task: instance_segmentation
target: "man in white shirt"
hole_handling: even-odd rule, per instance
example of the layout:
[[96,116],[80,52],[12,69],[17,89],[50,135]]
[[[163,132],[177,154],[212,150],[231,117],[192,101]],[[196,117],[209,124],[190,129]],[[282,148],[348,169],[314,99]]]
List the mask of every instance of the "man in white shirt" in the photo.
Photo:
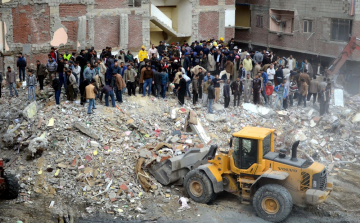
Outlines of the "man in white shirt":
[[296,65],[296,61],[291,54],[290,57],[287,59],[288,63],[288,67],[290,70],[290,71],[294,69],[295,69]]
[[74,64],[75,64],[73,71],[73,73],[76,79],[78,87],[80,84],[80,79],[81,67],[79,66],[79,62],[77,61],[76,60]]
[[273,65],[272,63],[268,69],[267,68],[268,80],[272,82],[273,85],[274,83],[274,76],[276,72],[274,68],[273,69]]
[[318,63],[317,70],[317,75],[321,76],[321,65],[322,64]]

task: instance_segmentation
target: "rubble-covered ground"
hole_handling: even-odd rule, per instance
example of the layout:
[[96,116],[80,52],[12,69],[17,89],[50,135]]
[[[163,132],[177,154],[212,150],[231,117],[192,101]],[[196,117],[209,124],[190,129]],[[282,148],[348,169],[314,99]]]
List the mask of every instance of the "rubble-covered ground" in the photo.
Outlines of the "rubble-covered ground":
[[[16,200],[0,200],[0,222],[123,222],[238,222],[240,218],[245,222],[265,222],[256,216],[251,205],[242,204],[233,195],[223,193],[210,205],[199,204],[190,200],[187,208],[180,209],[179,198],[186,196],[181,186],[162,186],[147,172],[145,166],[152,162],[160,162],[174,155],[183,153],[187,150],[216,144],[223,150],[227,150],[231,133],[239,130],[246,125],[266,127],[276,129],[276,148],[290,148],[294,140],[301,140],[299,147],[299,156],[320,162],[327,166],[330,178],[334,179],[334,191],[325,203],[316,207],[299,208],[295,207],[286,222],[357,222],[360,215],[358,207],[360,203],[360,171],[359,164],[360,138],[360,95],[350,97],[345,94],[345,107],[330,107],[331,113],[319,118],[319,107],[309,102],[307,108],[295,107],[279,112],[251,104],[244,104],[239,108],[231,107],[224,110],[222,104],[214,104],[215,115],[207,114],[207,109],[200,106],[193,106],[189,98],[182,108],[171,94],[166,100],[149,97],[123,95],[125,103],[117,104],[119,108],[105,107],[103,103],[96,101],[96,109],[92,115],[86,115],[87,108],[75,103],[62,100],[60,106],[55,105],[52,89],[46,87],[44,92],[37,92],[37,103],[30,104],[27,100],[26,90],[19,89],[20,98],[10,98],[8,90],[4,88],[0,104],[0,157],[6,161],[6,172],[14,174],[19,180],[21,192]],[[194,110],[211,141],[208,145],[204,141],[204,137],[192,132],[184,132],[185,119],[189,110]],[[138,173],[135,166],[140,157],[145,158],[144,166],[145,172]],[[147,180],[147,188],[141,187],[140,179]]]

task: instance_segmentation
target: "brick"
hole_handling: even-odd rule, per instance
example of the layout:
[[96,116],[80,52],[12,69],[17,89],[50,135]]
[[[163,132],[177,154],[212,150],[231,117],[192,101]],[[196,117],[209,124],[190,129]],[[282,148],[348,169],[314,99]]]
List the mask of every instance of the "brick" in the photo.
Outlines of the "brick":
[[235,5],[235,0],[226,0],[225,3],[227,5]]
[[211,12],[203,12],[199,14],[199,39],[206,39],[215,38],[215,39],[219,38],[218,36],[219,16],[219,12],[213,11],[209,11]]
[[126,191],[128,190],[128,188],[125,184],[121,184],[120,187],[121,190]]
[[99,9],[107,9],[120,8],[124,8],[128,7],[127,0],[95,0],[96,8]]
[[235,30],[232,26],[231,28],[229,27],[230,28],[225,28],[225,41],[229,41],[232,37],[233,39],[235,35]]
[[143,42],[142,37],[143,39],[142,30],[142,16],[140,15],[133,15],[133,14],[128,16],[129,32],[128,30],[129,35],[128,40],[128,47],[129,49],[140,50],[140,48]]
[[25,44],[28,43],[35,44],[39,44],[47,42],[51,40],[50,33],[50,7],[46,4],[36,4],[34,5],[20,5],[17,7],[12,9],[13,19],[13,39],[14,43],[21,43]]
[[[97,49],[104,49],[106,46],[115,47],[119,46],[120,20],[120,16],[110,16],[112,17],[106,16],[108,17],[95,17],[94,20],[94,28],[95,32],[94,39],[94,47]],[[137,29],[138,31],[139,33],[139,29]]]
[[75,42],[77,41],[77,37],[78,23],[77,21],[62,21],[61,24],[66,27],[68,37],[68,41],[72,41]]
[[199,5],[203,6],[208,5],[217,5],[218,4],[218,0],[199,0]]
[[60,17],[77,17],[85,15],[87,10],[87,6],[84,4],[60,4],[59,7],[59,11]]

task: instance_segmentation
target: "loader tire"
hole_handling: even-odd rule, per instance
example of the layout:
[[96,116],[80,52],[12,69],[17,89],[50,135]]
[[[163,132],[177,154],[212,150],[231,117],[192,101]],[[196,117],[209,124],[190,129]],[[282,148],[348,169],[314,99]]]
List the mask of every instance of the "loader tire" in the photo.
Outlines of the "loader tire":
[[290,194],[287,189],[280,185],[274,184],[269,184],[261,187],[257,190],[253,198],[253,206],[258,216],[267,221],[274,222],[280,222],[287,218],[291,211],[293,205],[292,198]]
[[18,197],[19,190],[19,186],[18,181],[15,176],[11,174],[8,174],[4,176],[6,187],[7,189],[4,191],[3,196],[6,199],[11,200],[9,199],[14,199]]
[[185,189],[187,194],[191,197],[192,200],[199,203],[208,203],[213,200],[216,196],[213,189],[212,183],[205,173],[197,169],[190,171],[186,176],[184,182]]

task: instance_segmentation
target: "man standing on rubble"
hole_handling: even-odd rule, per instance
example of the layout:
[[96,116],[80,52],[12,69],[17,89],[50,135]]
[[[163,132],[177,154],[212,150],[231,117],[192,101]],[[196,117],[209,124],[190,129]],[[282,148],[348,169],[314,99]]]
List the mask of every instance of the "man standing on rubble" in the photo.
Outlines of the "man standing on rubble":
[[143,96],[141,97],[145,97],[146,95],[146,87],[148,87],[148,96],[150,96],[151,90],[152,85],[154,84],[154,73],[149,65],[146,68],[145,72],[144,70],[143,79],[144,82],[143,87]]
[[260,74],[261,73],[257,73],[255,76],[255,79],[253,79],[252,87],[253,95],[253,103],[256,104],[260,104],[260,95],[262,87],[262,81],[259,76]]
[[250,77],[250,73],[247,73],[246,78],[243,80],[244,84],[243,82],[244,90],[244,103],[249,103],[250,101],[252,90],[252,83],[253,79]]
[[109,107],[109,96],[111,97],[112,105],[112,107],[115,107],[115,102],[113,89],[108,85],[105,85],[102,89],[102,94],[100,95],[105,94],[105,106]]
[[240,106],[240,99],[242,92],[243,88],[243,84],[241,80],[240,82],[240,77],[238,77],[237,76],[236,81],[232,82],[231,87],[232,93],[234,96],[234,107],[236,106]]
[[195,75],[195,76],[192,81],[193,97],[193,105],[195,106],[197,101],[198,101],[199,85],[199,75]]
[[19,78],[20,82],[25,81],[25,69],[27,65],[27,63],[26,59],[21,52],[20,52],[18,56],[17,65],[17,66],[19,70]]
[[166,90],[168,86],[169,78],[167,73],[166,72],[166,67],[162,67],[161,78],[161,94],[164,100],[166,95]]
[[[207,90],[209,86],[210,86],[212,81],[211,78],[208,78],[207,81],[204,82],[203,87],[203,94],[202,92],[203,97],[202,99],[203,107],[207,107],[208,105],[208,90]],[[209,74],[210,76],[210,73]]]
[[245,70],[246,75],[248,74],[252,75],[251,74],[253,68],[252,59],[251,60],[250,55],[248,52],[246,55],[246,59],[243,60],[243,66]]
[[10,94],[11,97],[13,97],[13,94],[12,89],[14,89],[16,97],[18,97],[18,93],[16,89],[16,77],[15,72],[12,71],[10,66],[7,67],[6,79],[9,86]]
[[274,90],[277,92],[276,99],[274,105],[274,111],[275,109],[276,111],[278,102],[280,103],[280,109],[283,110],[283,101],[286,100],[288,88],[287,90],[286,85],[286,79],[284,79],[282,83],[276,86]]
[[93,78],[88,86],[86,86],[85,91],[86,99],[89,100],[88,110],[87,114],[92,114],[92,109],[96,109],[95,104],[95,98],[98,93],[98,92],[95,86],[96,82]]
[[52,81],[52,87],[55,92],[55,96],[56,104],[59,105],[61,90],[61,86],[60,81],[58,77],[54,77]]
[[126,87],[125,82],[121,75],[115,72],[113,74],[114,79],[113,77],[114,82],[113,86],[116,96],[117,101],[120,103],[124,102],[123,101],[122,96],[122,89]]
[[43,64],[38,60],[35,62],[37,63],[36,74],[37,79],[39,82],[40,87],[40,91],[44,90],[43,89],[44,81],[46,74],[46,66]]
[[49,60],[47,61],[46,68],[47,68],[50,82],[52,84],[53,79],[56,77],[56,73],[58,65],[55,60],[52,56],[53,55],[49,54],[48,55]]
[[300,93],[298,103],[298,105],[299,107],[302,101],[304,102],[304,107],[306,107],[306,97],[308,93],[308,85],[304,79],[301,79]]
[[179,102],[181,106],[184,105],[184,100],[186,92],[186,80],[181,76],[183,75],[179,75],[179,79],[180,79],[179,83],[179,87],[177,88],[178,98]]
[[230,100],[230,81],[231,80],[227,79],[225,84],[223,88],[224,102],[224,108],[227,108],[229,106]]
[[315,105],[317,95],[318,91],[319,83],[316,79],[316,75],[315,74],[310,82],[309,89],[309,93],[307,97],[307,101],[310,101],[311,97],[312,95],[313,97],[313,105]]
[[28,100],[31,101],[31,95],[33,95],[33,99],[34,101],[36,100],[35,91],[36,86],[37,82],[36,78],[33,74],[32,72],[34,71],[30,70],[28,72],[28,77],[27,75],[26,81],[28,92]]
[[127,86],[128,91],[128,95],[131,96],[133,94],[135,96],[136,83],[135,82],[137,74],[132,68],[131,65],[128,65],[126,70],[125,73],[125,79]]
[[67,87],[66,92],[67,96],[67,100],[72,101],[74,101],[74,91],[78,90],[77,89],[77,84],[75,76],[73,75],[71,70],[67,70],[66,72],[67,78],[66,77],[67,83]]
[[213,82],[210,82],[210,84],[207,89],[208,93],[208,99],[209,103],[208,104],[208,112],[211,114],[213,114],[212,106],[215,98],[215,90],[213,86]]

